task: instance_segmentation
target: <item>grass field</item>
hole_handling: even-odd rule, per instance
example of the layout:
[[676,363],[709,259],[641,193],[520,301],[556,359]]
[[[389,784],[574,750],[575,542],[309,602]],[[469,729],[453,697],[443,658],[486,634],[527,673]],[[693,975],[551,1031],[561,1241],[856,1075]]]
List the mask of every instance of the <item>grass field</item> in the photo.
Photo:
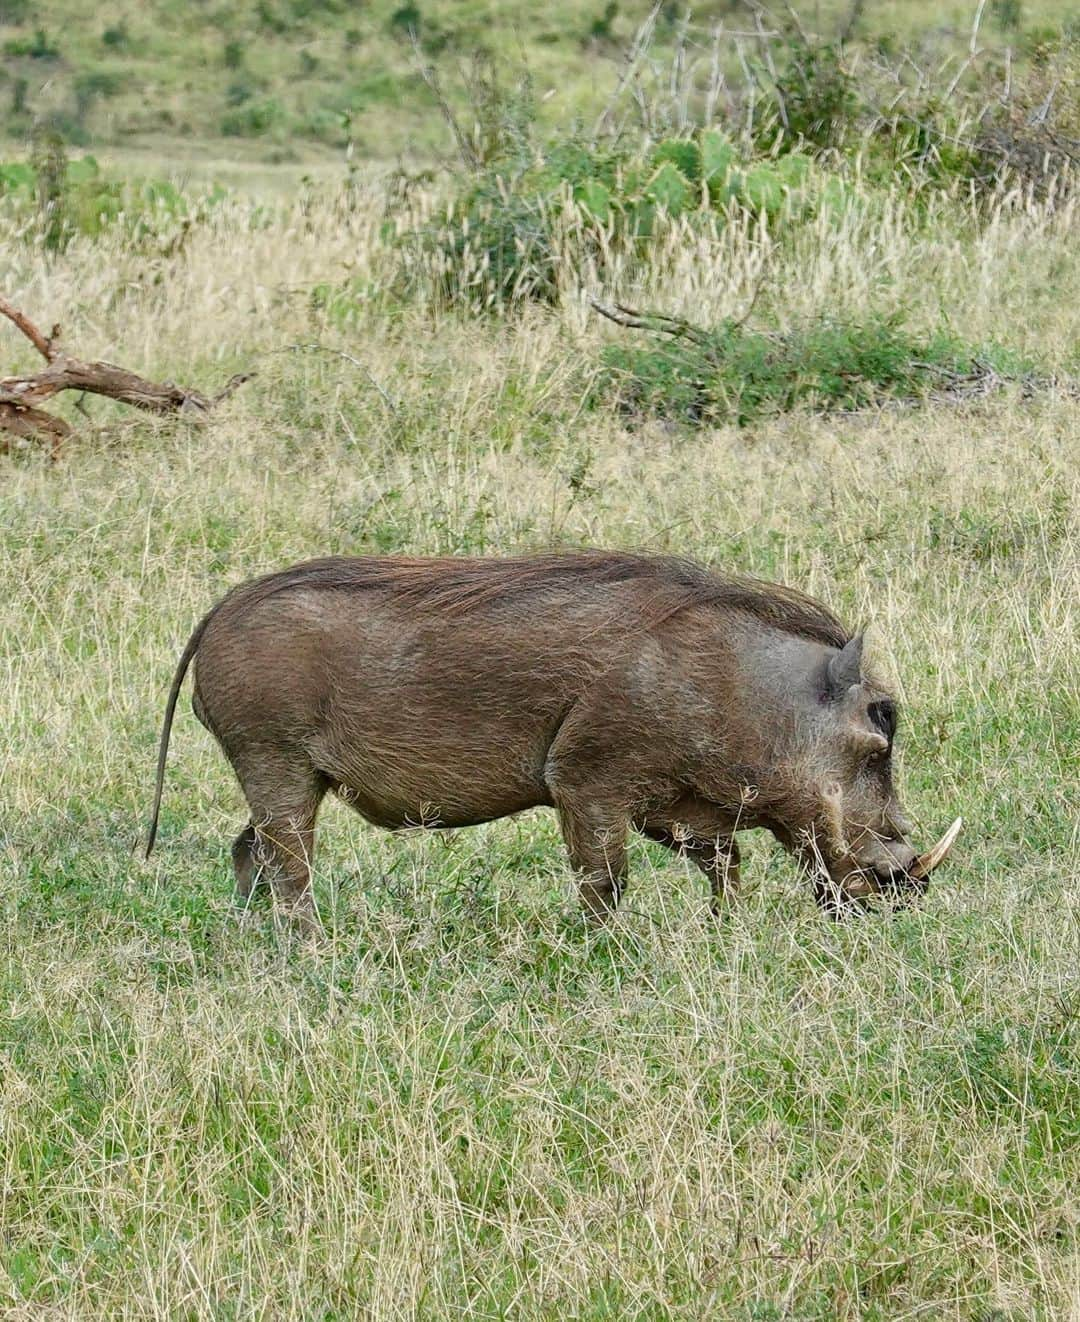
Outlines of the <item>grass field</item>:
[[[131,247],[117,230],[49,256],[10,236],[0,240],[0,288],[83,353],[211,389],[241,367],[260,372],[204,429],[145,419],[96,402],[57,466],[30,448],[0,458],[0,992],[0,1309],[6,1317],[700,1319],[1080,1318],[1079,404],[1064,386],[828,416],[798,410],[749,427],[694,430],[629,417],[589,394],[602,342],[629,335],[592,318],[569,271],[561,303],[488,320],[375,297],[342,327],[311,303],[318,282],[382,278],[392,263],[376,185],[347,199],[313,197],[266,212],[226,201],[170,256]],[[747,843],[744,898],[723,926],[710,924],[701,879],[646,845],[635,847],[627,907],[606,935],[583,929],[553,818],[541,812],[444,837],[378,834],[338,806],[324,811],[316,887],[329,942],[313,950],[233,899],[227,846],[245,816],[233,776],[184,700],[174,734],[160,844],[149,864],[132,851],[148,808],[159,720],[174,661],[196,618],[228,586],[264,569],[326,552],[506,553],[555,543],[669,549],[809,589],[858,626],[903,699],[900,782],[924,842],[963,812],[967,830],[920,910],[829,924],[790,862],[763,838]],[[768,267],[754,315],[782,327],[820,313],[906,310],[914,325],[1000,345],[1062,377],[1075,371],[1080,322],[1075,206],[1044,209],[1014,199],[978,222],[957,203],[914,222],[902,203],[818,223],[784,246],[750,225],[703,237],[677,226],[620,279],[624,298],[707,321],[744,312]],[[28,349],[6,330],[5,362],[29,366]]]
[[[348,140],[363,157],[429,159],[446,148],[437,103],[417,71],[427,61],[439,67],[450,100],[461,104],[460,69],[478,53],[517,73],[527,68],[546,123],[565,124],[579,116],[591,123],[619,80],[627,47],[653,7],[647,0],[557,0],[541,6],[518,0],[372,0],[360,6],[344,0],[240,0],[227,4],[173,0],[112,0],[108,5],[88,5],[82,0],[6,0],[0,8],[0,136],[17,148],[37,121],[54,121],[74,144],[154,152],[160,145],[169,161],[187,142],[225,141],[214,156],[271,162],[337,160]],[[1037,46],[1076,16],[1070,0],[946,0],[929,7],[924,0],[894,0],[888,5],[864,5],[848,39],[849,57],[857,66],[880,50],[908,50],[928,72],[947,60],[954,69],[968,52],[974,18],[979,14],[980,66],[1010,53],[1015,70],[1023,67]],[[734,84],[742,84],[741,61],[761,53],[746,37],[756,32],[755,9],[764,14],[763,30],[770,33],[789,22],[789,6],[751,6],[736,0],[703,0],[699,5],[662,4],[656,20],[655,53],[665,57],[686,27],[688,59],[710,63],[715,32],[722,30],[718,53]],[[807,26],[831,35],[846,27],[851,0],[820,0],[796,6]]]

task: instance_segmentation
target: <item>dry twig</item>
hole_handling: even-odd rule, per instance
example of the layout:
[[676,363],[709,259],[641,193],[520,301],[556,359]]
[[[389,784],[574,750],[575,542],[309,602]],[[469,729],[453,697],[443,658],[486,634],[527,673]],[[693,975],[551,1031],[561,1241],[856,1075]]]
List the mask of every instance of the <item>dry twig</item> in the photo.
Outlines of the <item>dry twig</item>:
[[627,328],[640,329],[687,339],[705,349],[712,348],[712,337],[706,332],[683,319],[659,313],[641,312],[621,303],[609,304],[595,298],[590,298],[590,304],[595,311],[614,323]]

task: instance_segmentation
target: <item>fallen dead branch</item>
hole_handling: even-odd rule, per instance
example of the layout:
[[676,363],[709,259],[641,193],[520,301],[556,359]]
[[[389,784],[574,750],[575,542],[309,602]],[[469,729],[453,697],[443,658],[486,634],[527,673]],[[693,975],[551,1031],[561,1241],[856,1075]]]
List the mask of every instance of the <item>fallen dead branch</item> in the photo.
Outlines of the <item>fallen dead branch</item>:
[[[201,420],[254,374],[250,372],[234,375],[217,394],[208,396],[195,389],[170,382],[156,383],[116,365],[102,361],[83,361],[59,348],[60,327],[56,324],[47,336],[21,311],[0,294],[0,310],[26,337],[45,360],[45,367],[36,373],[0,379],[0,433],[44,441],[49,447],[50,455],[54,460],[73,428],[65,421],[40,407],[61,391],[71,390],[104,396],[157,415],[177,414],[195,420]],[[10,449],[10,442],[0,435],[0,451]]]

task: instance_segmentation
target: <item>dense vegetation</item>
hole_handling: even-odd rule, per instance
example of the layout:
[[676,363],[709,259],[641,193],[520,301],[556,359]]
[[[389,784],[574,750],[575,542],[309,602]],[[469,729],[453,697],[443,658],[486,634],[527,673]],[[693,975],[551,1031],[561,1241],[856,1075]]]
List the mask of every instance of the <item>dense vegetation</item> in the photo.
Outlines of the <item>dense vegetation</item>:
[[[599,51],[617,49],[641,16],[607,8],[520,10],[534,79],[495,63],[456,81],[454,26],[503,49],[518,38],[473,6],[131,5],[115,15],[1,5],[9,71],[54,63],[62,101],[79,71],[139,75],[95,96],[79,123],[90,138],[134,132],[135,91],[183,77],[161,101],[216,134],[219,116],[278,99],[281,114],[255,142],[302,155],[303,96],[341,81],[345,33],[396,77],[412,57],[408,28],[442,70],[453,168],[371,169],[355,116],[352,157],[278,192],[192,186],[162,163],[82,150],[59,117],[0,167],[0,291],[81,349],[161,380],[208,381],[259,371],[203,425],[131,414],[102,399],[59,404],[77,430],[55,465],[30,441],[0,455],[0,991],[0,1310],[14,1317],[768,1319],[1070,1317],[1080,1286],[1080,840],[1076,827],[1080,570],[1078,205],[1067,153],[1032,164],[1028,114],[985,121],[986,135],[946,130],[971,109],[959,91],[916,125],[870,113],[868,80],[852,82],[827,5],[822,37],[786,29],[775,80],[732,108],[677,95],[677,17],[659,28],[639,90],[622,101],[587,85]],[[808,589],[857,626],[902,699],[899,777],[921,841],[962,811],[967,831],[921,908],[828,924],[792,864],[762,837],[745,840],[745,895],[725,924],[709,922],[703,884],[667,854],[638,845],[625,912],[600,936],[582,927],[554,820],[540,812],[451,835],[390,837],[331,807],[323,819],[316,890],[329,941],[312,949],[276,925],[265,897],[237,906],[227,856],[243,810],[231,772],[184,702],[177,719],[158,852],[137,857],[164,694],[180,647],[202,610],[234,582],[304,556],[331,553],[485,554],[581,543],[671,550]],[[1016,46],[1012,106],[1035,101],[1076,47],[1051,12],[989,4],[985,31]],[[895,41],[926,48],[957,34],[916,30],[917,6],[899,5]],[[221,107],[223,80],[259,77],[258,94]],[[399,128],[437,143],[419,98]],[[30,346],[5,329],[8,371],[30,366]],[[554,106],[536,69],[566,75]],[[856,41],[881,44],[868,13]],[[319,63],[294,88],[304,51]]]

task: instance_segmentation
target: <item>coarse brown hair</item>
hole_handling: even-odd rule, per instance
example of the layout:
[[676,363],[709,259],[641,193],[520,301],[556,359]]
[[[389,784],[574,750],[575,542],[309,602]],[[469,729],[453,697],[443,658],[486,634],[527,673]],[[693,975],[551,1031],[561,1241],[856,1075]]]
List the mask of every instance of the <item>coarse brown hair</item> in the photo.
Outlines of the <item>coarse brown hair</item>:
[[305,562],[241,585],[222,601],[234,609],[247,609],[279,593],[295,589],[352,590],[385,590],[425,610],[461,614],[481,606],[509,602],[528,593],[633,582],[654,585],[659,590],[658,613],[648,619],[650,628],[689,606],[710,605],[741,612],[779,630],[841,648],[852,635],[825,606],[796,589],[747,577],[722,574],[680,557],[594,550],[548,552],[504,558],[330,557]]

